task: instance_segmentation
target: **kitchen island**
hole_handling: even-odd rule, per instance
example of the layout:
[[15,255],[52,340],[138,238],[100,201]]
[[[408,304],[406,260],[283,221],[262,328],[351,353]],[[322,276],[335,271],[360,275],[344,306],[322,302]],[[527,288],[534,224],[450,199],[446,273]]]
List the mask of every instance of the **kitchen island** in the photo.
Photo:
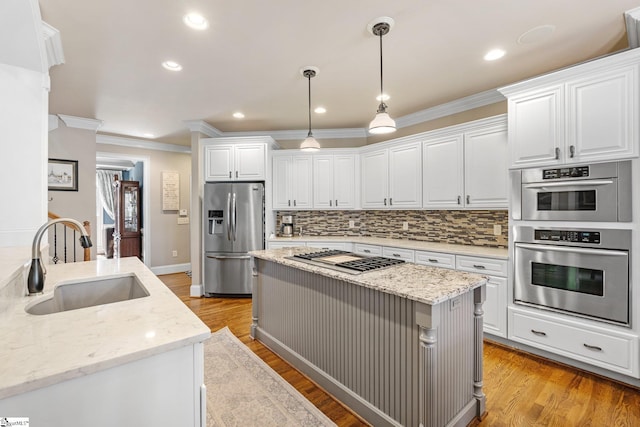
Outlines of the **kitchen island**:
[[252,337],[262,342],[373,425],[436,426],[463,426],[485,413],[485,398],[482,388],[482,308],[486,278],[479,275],[407,263],[356,275],[308,264],[291,259],[293,255],[310,252],[310,248],[286,248],[253,252],[255,273],[254,277]]
[[[17,260],[10,265],[0,265],[0,279],[0,416],[28,417],[32,425],[61,426],[114,426],[163,425],[202,426],[204,379],[203,343],[210,335],[210,329],[203,323],[136,257],[127,258],[54,265],[48,265],[44,294],[37,296],[26,296],[25,263]],[[144,287],[146,295],[133,299],[46,314],[30,314],[25,310],[50,298],[57,288],[86,282],[97,287],[98,281],[117,277],[134,278]]]

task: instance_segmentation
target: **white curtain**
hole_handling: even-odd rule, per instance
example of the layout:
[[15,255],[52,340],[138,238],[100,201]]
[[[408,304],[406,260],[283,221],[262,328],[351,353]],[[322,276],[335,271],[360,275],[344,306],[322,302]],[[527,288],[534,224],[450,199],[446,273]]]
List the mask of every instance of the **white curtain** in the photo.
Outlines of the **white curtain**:
[[113,186],[114,178],[117,177],[121,180],[121,172],[108,170],[96,170],[96,185],[105,211],[110,218],[115,219],[114,210],[115,203],[114,202],[114,191]]

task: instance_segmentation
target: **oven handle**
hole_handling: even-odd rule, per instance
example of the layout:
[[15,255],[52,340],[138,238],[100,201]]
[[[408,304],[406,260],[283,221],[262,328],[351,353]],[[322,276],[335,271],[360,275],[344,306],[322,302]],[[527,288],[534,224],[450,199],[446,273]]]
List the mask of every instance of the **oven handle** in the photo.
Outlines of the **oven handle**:
[[610,180],[585,180],[583,181],[559,182],[540,183],[528,184],[524,185],[524,188],[533,189],[541,189],[553,187],[564,187],[587,186],[596,186],[613,184],[614,181]]
[[561,252],[568,252],[584,254],[591,255],[614,256],[628,256],[628,252],[624,251],[614,250],[607,250],[586,248],[558,246],[538,244],[515,243],[516,248],[521,248],[533,250],[535,251],[546,250]]

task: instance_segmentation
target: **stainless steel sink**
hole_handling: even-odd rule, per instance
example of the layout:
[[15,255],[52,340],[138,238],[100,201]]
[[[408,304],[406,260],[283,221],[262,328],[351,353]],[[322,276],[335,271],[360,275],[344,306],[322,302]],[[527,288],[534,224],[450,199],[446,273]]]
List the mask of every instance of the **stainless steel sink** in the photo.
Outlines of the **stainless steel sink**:
[[149,296],[148,292],[135,275],[100,278],[78,282],[70,282],[59,285],[54,290],[52,297],[44,300],[32,302],[25,307],[26,312],[35,315],[42,315],[78,309],[140,298]]

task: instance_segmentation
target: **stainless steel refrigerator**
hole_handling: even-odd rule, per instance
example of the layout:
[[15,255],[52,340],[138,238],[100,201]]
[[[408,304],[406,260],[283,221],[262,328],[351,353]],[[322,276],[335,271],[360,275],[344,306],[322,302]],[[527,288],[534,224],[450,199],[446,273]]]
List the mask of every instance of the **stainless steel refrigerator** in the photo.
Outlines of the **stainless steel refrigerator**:
[[204,187],[203,203],[204,257],[204,274],[205,296],[231,296],[252,295],[252,269],[249,251],[264,249],[264,183],[207,183]]

